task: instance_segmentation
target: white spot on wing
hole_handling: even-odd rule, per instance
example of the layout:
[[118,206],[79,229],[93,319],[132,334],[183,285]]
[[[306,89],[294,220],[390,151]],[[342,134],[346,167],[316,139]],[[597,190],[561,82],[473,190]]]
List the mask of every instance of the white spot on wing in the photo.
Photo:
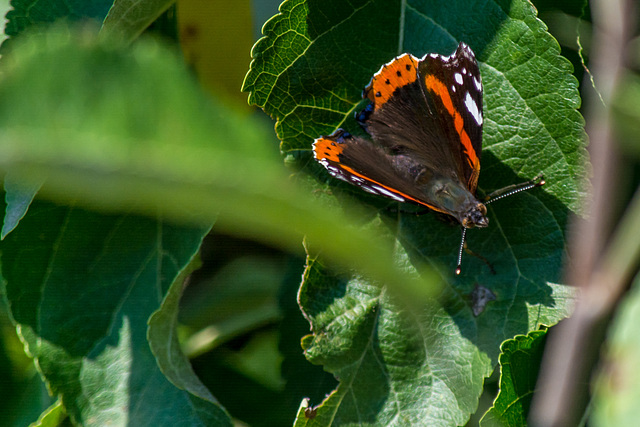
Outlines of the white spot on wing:
[[364,190],[370,193],[375,194],[379,194],[376,190],[366,185],[361,185],[360,187]]
[[480,112],[476,103],[467,91],[464,101],[467,110],[472,116],[478,125],[482,125],[483,121],[482,113]]
[[454,78],[456,82],[458,85],[462,85],[463,83],[463,78],[461,74],[459,73],[455,73],[454,76]]
[[372,185],[372,189],[376,190],[379,194],[386,196],[398,201],[405,201],[405,198],[398,195],[384,188],[377,185]]
[[475,77],[473,79],[475,85],[478,90],[478,91],[482,91],[482,84],[479,78]]

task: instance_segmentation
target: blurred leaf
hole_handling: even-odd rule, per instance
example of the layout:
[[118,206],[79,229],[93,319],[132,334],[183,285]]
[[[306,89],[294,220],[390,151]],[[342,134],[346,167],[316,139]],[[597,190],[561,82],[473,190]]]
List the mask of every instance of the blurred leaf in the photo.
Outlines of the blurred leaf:
[[273,261],[260,256],[244,256],[240,254],[237,258],[226,263],[213,276],[206,279],[207,284],[205,289],[187,301],[183,300],[182,304],[186,305],[185,312],[181,313],[181,322],[197,328],[229,320],[229,318],[257,311],[277,311],[276,305],[276,294],[282,280],[282,267]]
[[[29,29],[51,23],[62,18],[70,22],[91,19],[99,22],[103,20],[112,4],[113,0],[54,0],[43,2],[36,0],[12,0],[10,9],[6,15],[6,22],[4,34],[10,38],[2,40],[2,48],[5,53],[8,45],[13,42],[14,38]],[[31,201],[37,192],[40,182],[36,180],[25,188],[25,183],[15,183],[10,173],[5,179],[5,189],[8,206],[0,238],[3,238],[16,226],[20,219],[26,212]]]
[[618,86],[618,89],[612,102],[612,111],[616,126],[617,139],[624,151],[640,158],[640,76],[632,73],[627,73]]
[[259,331],[252,334],[251,338],[242,348],[242,350],[226,357],[226,362],[238,372],[248,378],[265,387],[274,391],[281,391],[284,387],[284,381],[280,374],[280,366],[282,358],[278,350],[278,332],[275,329],[267,331]]
[[123,37],[123,41],[130,42],[136,38],[155,20],[173,4],[176,0],[115,0],[104,20],[102,28],[105,32]]
[[501,370],[500,391],[492,407],[482,419],[480,425],[484,427],[498,426],[511,427],[518,427],[526,425],[530,405],[534,393],[547,335],[546,331],[534,331],[525,336],[518,336],[513,339],[505,341],[502,345],[499,358]]
[[62,18],[70,22],[84,21],[88,18],[100,23],[104,19],[113,3],[113,0],[49,0],[45,2],[37,0],[11,0],[12,9],[8,12],[6,17],[7,21],[5,32],[6,36],[14,37],[30,28],[53,22]]
[[640,334],[639,330],[640,322],[640,276],[636,276],[633,282],[633,287],[621,304],[614,319],[609,328],[609,338],[600,368],[594,380],[594,392],[592,404],[593,411],[588,424],[598,427],[635,425],[640,415],[640,410],[638,403],[640,396],[640,372],[637,361],[640,360]]
[[302,233],[306,233],[340,265],[359,267],[383,281],[428,292],[424,282],[380,261],[391,254],[390,242],[349,227],[350,221],[335,211],[318,203],[308,189],[303,188],[288,177],[275,148],[268,145],[270,130],[262,124],[204,96],[178,60],[159,44],[151,41],[140,41],[128,49],[120,49],[86,31],[79,34],[60,29],[28,39],[5,59],[4,77],[0,82],[0,125],[5,129],[0,139],[0,167],[28,180],[48,179],[40,192],[50,198],[111,211],[134,211],[199,224],[207,224],[219,214],[220,229],[236,235],[250,235],[257,240],[299,252]]
[[[489,206],[490,228],[469,231],[469,248],[492,264],[494,275],[480,258],[465,257],[462,276],[452,279],[460,230],[437,221],[435,215],[391,215],[384,209],[389,202],[367,196],[353,186],[331,185],[339,197],[346,191],[378,207],[385,226],[369,226],[379,235],[391,234],[397,238],[396,254],[387,259],[409,272],[422,263],[441,266],[440,272],[450,286],[443,292],[441,304],[426,302],[424,312],[409,318],[376,287],[360,277],[342,281],[313,266],[314,254],[301,292],[301,305],[310,320],[315,335],[304,341],[308,357],[342,379],[339,388],[317,409],[316,418],[297,422],[321,425],[329,420],[335,423],[385,424],[394,419],[432,425],[462,425],[475,410],[484,379],[497,363],[499,345],[504,339],[534,330],[542,323],[552,325],[569,313],[573,291],[557,284],[562,276],[568,213],[580,214],[588,163],[578,89],[570,63],[559,55],[559,46],[536,17],[530,2],[491,1],[478,8],[463,3],[379,1],[354,4],[336,1],[290,0],[281,4],[280,13],[263,26],[264,36],[253,48],[253,61],[242,88],[250,93],[249,99],[277,120],[276,129],[283,151],[306,150],[299,163],[310,162],[309,170],[326,180],[326,172],[309,159],[312,140],[341,126],[353,132],[359,128],[351,116],[361,108],[361,91],[379,66],[402,52],[451,54],[460,40],[471,45],[479,61],[485,92],[484,150],[479,194],[532,178],[543,171],[548,185]],[[476,318],[473,313],[473,292],[480,287],[496,296]]]
[[109,216],[35,201],[19,226],[2,243],[2,266],[11,313],[29,353],[37,361],[37,366],[52,392],[62,396],[68,413],[75,423],[102,424],[128,422],[135,424],[164,424],[171,415],[190,423],[206,423],[227,418],[219,407],[174,387],[159,370],[146,340],[147,320],[160,303],[171,282],[196,252],[207,229],[175,227],[160,221],[132,216]]
[[66,417],[65,409],[61,401],[59,400],[46,410],[36,422],[32,423],[29,427],[56,427],[61,426],[63,421]]
[[210,285],[206,287],[207,291],[198,296],[197,301],[183,301],[183,308],[180,318],[182,322],[202,329],[190,336],[183,344],[185,353],[192,358],[206,351],[210,351],[225,342],[270,323],[276,322],[280,316],[276,302],[277,289],[282,280],[281,273],[272,262],[255,257],[243,257],[224,265],[215,276],[210,279]]

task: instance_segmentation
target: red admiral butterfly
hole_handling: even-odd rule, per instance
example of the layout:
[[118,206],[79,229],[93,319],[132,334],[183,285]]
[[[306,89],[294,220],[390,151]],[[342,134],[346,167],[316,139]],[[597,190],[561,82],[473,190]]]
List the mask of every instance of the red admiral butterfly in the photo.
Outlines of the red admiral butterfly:
[[461,272],[460,266],[467,228],[488,226],[487,210],[485,205],[500,198],[544,184],[542,174],[531,181],[494,192],[484,202],[480,202],[475,195],[480,168],[483,123],[482,84],[478,65],[473,52],[466,44],[461,43],[451,56],[428,54],[419,59],[410,54],[402,54],[380,68],[363,91],[363,98],[368,98],[371,103],[355,117],[373,141],[354,136],[341,129],[328,136],[316,139],[313,144],[314,157],[334,176],[358,186],[368,192],[384,196],[400,202],[411,202],[451,216],[459,221],[463,230],[456,274]]

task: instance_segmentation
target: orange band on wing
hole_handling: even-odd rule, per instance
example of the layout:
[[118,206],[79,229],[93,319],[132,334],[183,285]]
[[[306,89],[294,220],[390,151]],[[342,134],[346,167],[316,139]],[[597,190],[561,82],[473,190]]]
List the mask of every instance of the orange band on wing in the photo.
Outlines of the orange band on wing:
[[373,77],[369,85],[365,88],[364,95],[374,102],[377,108],[389,100],[397,88],[413,83],[417,80],[417,73],[418,59],[409,54],[403,54],[383,66]]
[[468,183],[470,189],[475,191],[480,168],[479,158],[474,148],[468,135],[464,129],[464,125],[463,118],[453,105],[451,97],[444,83],[432,75],[427,75],[425,79],[425,87],[439,97],[448,113],[451,115],[454,121],[455,129],[459,136],[465,152],[469,165],[473,171]]

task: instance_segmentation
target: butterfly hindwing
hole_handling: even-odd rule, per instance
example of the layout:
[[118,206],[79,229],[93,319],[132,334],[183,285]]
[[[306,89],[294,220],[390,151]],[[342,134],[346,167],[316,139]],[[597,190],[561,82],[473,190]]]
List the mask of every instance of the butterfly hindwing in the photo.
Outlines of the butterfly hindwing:
[[340,129],[331,135],[316,139],[313,144],[314,158],[325,167],[332,176],[357,186],[368,192],[386,197],[401,202],[413,202],[435,210],[440,211],[438,208],[421,199],[420,195],[413,184],[415,177],[411,175],[416,173],[419,166],[409,158],[401,156],[387,154],[384,149],[375,145],[363,138],[356,137]]

